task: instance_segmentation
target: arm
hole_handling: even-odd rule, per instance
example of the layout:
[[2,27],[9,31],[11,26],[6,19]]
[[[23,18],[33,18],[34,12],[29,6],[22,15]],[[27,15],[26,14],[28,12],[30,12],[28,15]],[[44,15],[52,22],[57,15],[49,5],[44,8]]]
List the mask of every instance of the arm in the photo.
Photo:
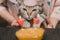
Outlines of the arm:
[[44,10],[48,17],[49,13],[49,8],[50,8],[47,2],[49,1],[47,0],[45,0],[44,5]]
[[55,2],[57,0],[52,0],[50,7],[50,16],[54,8]]
[[52,23],[49,23],[53,25],[50,27],[55,28],[56,28],[57,25],[59,21],[57,18],[51,17],[49,18],[51,19],[50,22]]
[[[48,0],[45,0],[44,6],[44,10],[47,16],[46,17],[48,24],[49,22],[50,13],[49,15],[50,12],[50,5],[48,5]],[[45,28],[47,28],[47,25],[44,21],[43,25],[44,23]]]
[[11,15],[9,13],[6,9],[5,7],[1,6],[0,7],[0,17],[1,17],[8,22],[13,26],[18,26],[17,20]]
[[50,20],[48,28],[49,27],[56,28],[56,26],[60,20],[59,16],[60,18],[60,10],[57,10],[57,9],[53,11],[50,17]]
[[11,22],[15,20],[15,18],[9,14],[9,13],[6,9],[5,7],[1,6],[0,7],[0,16],[7,21],[11,23]]
[[5,7],[3,7],[1,3],[3,3],[7,1],[5,0],[0,0],[0,17],[1,17],[10,23],[14,20],[16,19],[14,18],[12,17],[14,16],[11,16]]
[[0,0],[0,16],[1,17],[5,20],[11,24],[11,26],[19,26],[17,22],[16,18],[15,18],[11,15],[10,14],[6,8],[2,6],[1,2],[2,3],[6,2],[6,0],[5,0]]

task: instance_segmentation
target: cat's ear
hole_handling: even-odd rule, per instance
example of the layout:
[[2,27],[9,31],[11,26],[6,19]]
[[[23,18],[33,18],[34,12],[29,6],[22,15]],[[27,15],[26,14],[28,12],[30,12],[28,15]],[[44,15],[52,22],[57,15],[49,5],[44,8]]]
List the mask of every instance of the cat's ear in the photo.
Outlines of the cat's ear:
[[39,6],[43,6],[45,1],[46,0],[37,0]]
[[19,4],[22,4],[23,2],[23,0],[17,0]]

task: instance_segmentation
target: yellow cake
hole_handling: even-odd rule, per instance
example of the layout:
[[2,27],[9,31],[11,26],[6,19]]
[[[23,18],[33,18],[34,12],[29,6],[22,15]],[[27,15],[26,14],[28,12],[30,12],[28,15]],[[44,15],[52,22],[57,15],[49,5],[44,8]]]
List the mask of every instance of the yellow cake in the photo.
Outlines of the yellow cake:
[[19,40],[42,40],[44,33],[44,29],[42,28],[29,28],[25,29],[21,29],[16,32],[16,36],[18,39]]

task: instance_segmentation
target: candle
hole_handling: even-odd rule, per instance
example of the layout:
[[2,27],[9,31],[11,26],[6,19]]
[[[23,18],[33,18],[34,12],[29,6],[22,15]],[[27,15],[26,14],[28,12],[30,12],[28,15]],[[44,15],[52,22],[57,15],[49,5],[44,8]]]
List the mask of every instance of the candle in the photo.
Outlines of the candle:
[[23,20],[22,18],[18,20],[19,25],[22,26],[23,26],[24,22],[24,18]]
[[33,18],[33,23],[35,24],[39,24],[39,19],[37,18]]

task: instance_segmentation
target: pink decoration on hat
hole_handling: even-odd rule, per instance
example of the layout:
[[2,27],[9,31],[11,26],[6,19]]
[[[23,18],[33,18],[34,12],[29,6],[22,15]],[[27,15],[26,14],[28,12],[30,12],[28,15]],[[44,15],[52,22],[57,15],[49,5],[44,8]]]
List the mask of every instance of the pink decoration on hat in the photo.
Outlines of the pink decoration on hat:
[[24,0],[24,4],[28,6],[33,6],[37,5],[37,1],[35,0]]
[[15,0],[8,0],[14,3],[17,3],[17,1]]

